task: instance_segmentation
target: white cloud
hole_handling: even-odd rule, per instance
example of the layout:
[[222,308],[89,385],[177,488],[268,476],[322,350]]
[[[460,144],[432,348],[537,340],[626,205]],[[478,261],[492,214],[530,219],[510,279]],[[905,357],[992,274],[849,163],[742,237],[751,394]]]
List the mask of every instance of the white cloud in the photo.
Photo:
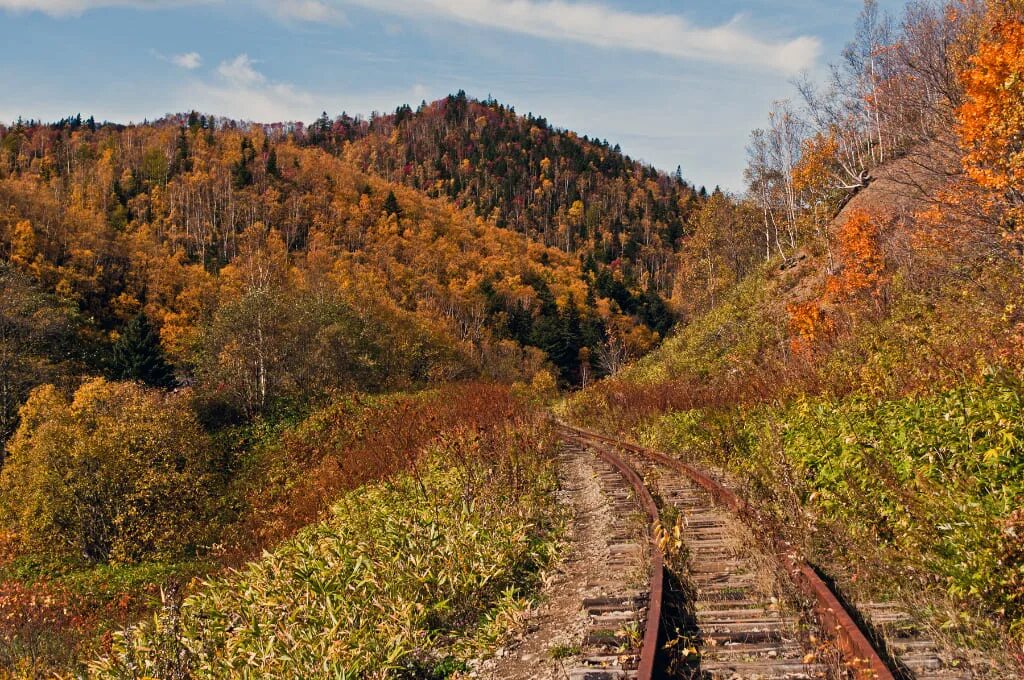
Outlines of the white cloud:
[[214,75],[209,78],[192,78],[172,96],[174,103],[169,110],[196,110],[248,120],[262,122],[289,121],[313,121],[324,109],[333,115],[344,110],[367,113],[372,110],[391,110],[404,103],[416,102],[429,97],[430,92],[423,84],[417,84],[411,88],[386,91],[351,93],[347,94],[312,92],[288,82],[275,81],[258,70],[258,63],[244,53],[219,64]]
[[247,54],[243,53],[231,60],[222,62],[218,67],[217,72],[227,81],[233,85],[241,87],[259,85],[265,83],[266,78],[254,68],[254,63]]
[[[0,0],[0,10],[19,12],[40,12],[56,17],[78,16],[88,11],[103,8],[154,9],[174,8],[202,4],[212,4],[226,0]],[[255,4],[262,11],[282,21],[293,21],[341,24],[345,19],[344,14],[334,2],[321,0],[248,0],[236,4],[243,9],[248,5]]]
[[154,9],[198,4],[210,0],[0,0],[0,9],[9,11],[40,12],[57,17],[78,15],[89,10],[102,8],[117,7],[122,7],[142,9]]
[[[763,38],[738,18],[715,26],[698,26],[680,14],[641,12],[619,9],[590,0],[250,0],[258,9],[282,21],[337,24],[346,21],[340,5],[356,5],[394,15],[419,19],[443,19],[477,27],[497,29],[541,38],[574,42],[604,48],[627,49],[672,57],[757,67],[791,74],[815,66],[822,49],[820,40],[810,36],[782,39]],[[116,7],[142,9],[170,8],[225,1],[221,0],[0,0],[0,10],[41,12],[54,16],[75,16],[92,9]]]
[[[821,41],[811,36],[782,39],[764,38],[738,18],[715,26],[699,26],[680,14],[640,12],[615,8],[594,0],[250,0],[246,3],[281,21],[338,24],[345,22],[342,5],[355,5],[399,16],[417,19],[443,19],[471,26],[496,29],[547,39],[568,41],[604,48],[626,49],[680,58],[756,67],[791,74],[813,67],[822,51]],[[41,12],[58,17],[79,15],[91,9],[116,7],[140,9],[171,8],[220,2],[226,0],[0,0],[0,10]]]
[[270,12],[280,19],[308,22],[343,23],[345,19],[344,15],[337,7],[329,5],[319,0],[271,0],[267,5]]
[[189,70],[193,70],[199,68],[202,62],[201,57],[197,52],[189,52],[185,53],[173,55],[168,59],[174,64]]
[[681,15],[642,13],[616,9],[592,2],[569,2],[565,0],[380,0],[335,0],[397,15],[415,18],[439,17],[469,25],[503,30],[548,39],[570,41],[605,48],[619,48],[654,53],[676,58],[699,59],[717,62],[760,67],[792,73],[814,66],[821,52],[821,42],[815,37],[803,36],[788,40],[771,40],[758,37],[738,19],[713,27],[697,26]]
[[193,80],[176,98],[188,107],[221,115],[236,116],[249,120],[263,121],[311,119],[311,111],[315,109],[315,96],[289,83],[273,82],[256,69],[256,62],[243,52],[233,59],[221,62],[216,69],[216,77],[211,80]]

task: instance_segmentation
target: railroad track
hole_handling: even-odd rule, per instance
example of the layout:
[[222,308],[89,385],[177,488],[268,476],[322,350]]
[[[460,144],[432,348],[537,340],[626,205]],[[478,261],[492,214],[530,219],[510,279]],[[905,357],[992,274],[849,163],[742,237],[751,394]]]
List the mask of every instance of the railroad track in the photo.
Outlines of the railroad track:
[[590,457],[586,448],[567,440],[562,455],[584,457],[600,489],[609,523],[605,528],[600,568],[592,570],[580,594],[587,621],[579,649],[575,651],[576,663],[567,673],[570,680],[616,680],[628,678],[650,679],[653,675],[660,623],[664,572],[661,552],[650,541],[649,528],[658,515],[658,507],[640,477],[616,455],[601,451]]
[[[736,679],[803,679],[853,676],[860,680],[890,680],[896,677],[851,616],[819,576],[783,544],[771,556],[751,547],[756,542],[743,522],[751,517],[744,502],[722,484],[678,460],[591,432],[558,425],[567,447],[576,452],[589,451],[596,455],[601,486],[617,503],[616,512],[636,515],[642,509],[650,528],[669,514],[677,518],[686,553],[684,624],[672,633],[677,645],[690,646],[696,663],[687,664],[676,677]],[[627,568],[636,570],[638,557],[646,556],[649,587],[622,595],[584,597],[583,605],[594,628],[585,638],[580,662],[569,674],[570,680],[595,680],[655,677],[667,631],[661,630],[664,583],[664,558],[649,529],[642,536],[634,529],[609,535],[609,555],[629,554],[632,561]],[[783,571],[813,604],[818,631],[810,631],[796,615],[785,612],[772,579]],[[831,639],[842,655],[842,663],[828,664],[821,654],[820,633]],[[626,651],[622,633],[632,629],[633,646]],[[904,666],[897,677],[925,678],[931,676],[910,674]],[[609,569],[620,569],[626,564],[620,560]],[[662,503],[658,508],[652,489]],[[926,643],[916,645],[919,653]]]

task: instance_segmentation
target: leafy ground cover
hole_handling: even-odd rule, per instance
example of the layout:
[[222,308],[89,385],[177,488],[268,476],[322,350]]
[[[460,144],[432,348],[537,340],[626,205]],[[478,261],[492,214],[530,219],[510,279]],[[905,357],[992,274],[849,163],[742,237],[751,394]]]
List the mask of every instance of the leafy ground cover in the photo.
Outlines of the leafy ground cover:
[[989,262],[984,270],[970,268],[941,280],[925,293],[904,281],[893,281],[884,313],[868,309],[846,320],[844,329],[805,356],[791,350],[786,304],[790,277],[799,283],[804,273],[758,271],[723,295],[715,308],[697,317],[658,350],[617,375],[566,399],[559,407],[562,416],[577,423],[635,439],[728,474],[759,511],[765,527],[804,547],[807,556],[859,597],[902,598],[920,608],[939,632],[971,647],[1020,651],[1024,632],[1024,532],[1020,508],[1024,497],[1024,450],[1021,445],[1024,388],[1014,314],[1021,290],[1011,267]]
[[804,543],[812,557],[837,569],[854,564],[874,585],[907,596],[923,590],[941,590],[962,608],[937,610],[943,627],[970,630],[980,621],[998,625],[1021,634],[1024,623],[1024,562],[1020,502],[1024,493],[1024,389],[1018,377],[990,374],[985,380],[928,395],[880,401],[860,393],[843,398],[812,397],[749,409],[692,410],[668,414],[637,430],[644,442],[701,459],[724,469],[743,482],[749,496],[759,499],[765,521]]
[[486,431],[462,428],[437,440],[412,470],[347,493],[332,506],[329,519],[308,528],[253,563],[195,586],[180,605],[167,595],[167,605],[152,620],[115,637],[112,653],[91,668],[96,677],[220,677],[239,674],[260,677],[445,677],[458,670],[462,662],[507,628],[553,554],[557,513],[552,502],[551,434],[538,422],[524,422]]

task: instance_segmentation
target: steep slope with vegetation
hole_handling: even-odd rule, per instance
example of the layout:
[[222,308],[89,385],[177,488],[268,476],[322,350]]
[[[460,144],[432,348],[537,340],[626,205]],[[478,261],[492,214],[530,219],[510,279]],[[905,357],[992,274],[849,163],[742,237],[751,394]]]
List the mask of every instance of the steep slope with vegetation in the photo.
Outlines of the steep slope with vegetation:
[[1020,506],[1024,497],[1024,449],[1021,445],[1022,352],[1019,311],[1024,300],[1017,232],[1017,116],[1024,55],[1016,38],[1024,22],[1018,3],[913,3],[897,25],[868,1],[855,39],[826,91],[803,85],[804,107],[780,103],[771,114],[771,127],[752,136],[747,197],[713,196],[702,208],[683,256],[687,323],[651,355],[566,401],[563,414],[571,420],[634,437],[716,469],[732,478],[758,510],[765,525],[795,543],[854,599],[894,598],[913,604],[942,636],[1024,664],[1024,580]]
[[[623,275],[585,273],[575,258],[360,171],[316,148],[297,144],[305,137],[273,128],[240,129],[232,121],[188,127],[170,120],[152,126],[127,128],[81,124],[75,119],[54,126],[18,125],[2,133],[0,245],[14,269],[33,276],[41,288],[75,304],[100,334],[116,334],[139,311],[156,327],[171,358],[184,373],[218,371],[219,329],[259,306],[280,319],[274,328],[252,330],[263,334],[265,360],[254,379],[262,386],[232,385],[249,411],[299,389],[280,376],[286,372],[302,383],[301,366],[273,363],[297,352],[284,341],[297,328],[321,336],[333,326],[351,327],[358,308],[370,312],[371,326],[346,354],[309,363],[355,367],[352,379],[362,388],[476,373],[505,378],[524,367],[531,374],[539,362],[503,340],[543,349],[571,379],[579,379],[582,370],[577,350],[588,346],[594,354],[611,337],[637,354],[649,348],[670,321],[659,298],[634,300],[623,286]],[[408,344],[390,355],[373,341],[383,335],[408,339]],[[300,317],[289,308],[310,310]]]
[[751,139],[744,197],[702,191],[623,156],[618,149],[464,94],[369,119],[325,116],[312,124],[246,125],[193,112],[134,127],[69,119],[0,127],[0,659],[0,678],[75,673],[109,677],[223,677],[254,661],[270,675],[449,677],[511,628],[550,564],[561,527],[553,499],[554,439],[537,407],[563,386],[584,387],[558,407],[567,420],[635,438],[700,462],[733,479],[769,530],[793,543],[854,599],[893,598],[914,606],[941,637],[1024,667],[1024,281],[1021,270],[1024,7],[1016,0],[939,0],[911,3],[896,23],[869,0],[842,62],[825,85],[800,83],[801,104],[779,102]]

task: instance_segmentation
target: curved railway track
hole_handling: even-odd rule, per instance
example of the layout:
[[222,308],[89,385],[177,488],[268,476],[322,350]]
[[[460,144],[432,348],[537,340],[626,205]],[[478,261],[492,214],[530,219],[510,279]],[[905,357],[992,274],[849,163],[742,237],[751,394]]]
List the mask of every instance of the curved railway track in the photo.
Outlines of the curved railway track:
[[[736,679],[786,679],[840,677],[849,673],[859,680],[893,680],[893,673],[837,597],[814,570],[785,545],[777,545],[774,555],[766,555],[750,547],[755,542],[746,523],[752,518],[747,506],[736,494],[700,470],[662,454],[560,423],[558,428],[568,448],[595,453],[601,467],[596,470],[606,494],[610,494],[623,517],[642,509],[649,528],[659,521],[666,507],[679,519],[680,535],[687,551],[685,624],[676,632],[685,645],[691,640],[700,664],[690,664],[682,677]],[[622,568],[624,556],[637,568],[639,556],[646,556],[647,587],[624,595],[584,597],[583,605],[592,622],[592,630],[586,635],[578,666],[568,673],[570,680],[596,680],[657,677],[658,654],[665,641],[662,611],[665,588],[664,557],[650,530],[638,534],[635,529],[609,535],[609,554],[618,561],[609,568]],[[823,664],[813,636],[795,616],[783,612],[766,575],[779,572],[778,565],[813,605],[818,630],[832,640],[841,652],[843,664]],[[632,630],[633,646],[628,644],[622,631]],[[662,503],[659,509],[652,489]]]

